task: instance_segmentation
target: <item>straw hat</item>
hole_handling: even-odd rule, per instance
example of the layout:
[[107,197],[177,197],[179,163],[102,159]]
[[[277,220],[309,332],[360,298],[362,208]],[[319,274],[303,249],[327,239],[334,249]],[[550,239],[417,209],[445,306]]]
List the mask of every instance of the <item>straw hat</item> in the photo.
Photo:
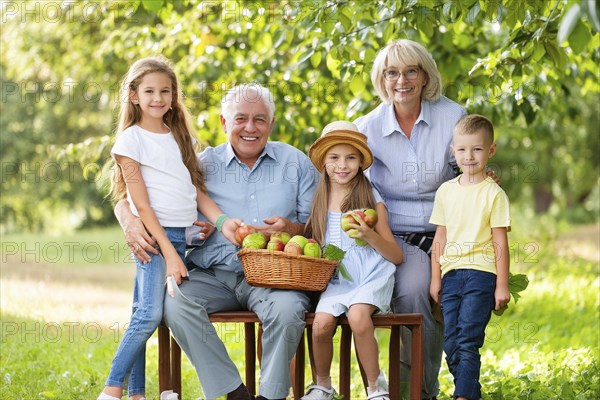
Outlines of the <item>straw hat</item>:
[[361,165],[363,170],[369,167],[373,161],[373,155],[367,144],[367,136],[359,132],[355,124],[348,121],[335,121],[324,127],[320,138],[315,141],[309,150],[309,156],[312,162],[321,173],[324,168],[324,159],[327,152],[331,147],[340,144],[348,144],[358,149],[362,155],[362,161]]

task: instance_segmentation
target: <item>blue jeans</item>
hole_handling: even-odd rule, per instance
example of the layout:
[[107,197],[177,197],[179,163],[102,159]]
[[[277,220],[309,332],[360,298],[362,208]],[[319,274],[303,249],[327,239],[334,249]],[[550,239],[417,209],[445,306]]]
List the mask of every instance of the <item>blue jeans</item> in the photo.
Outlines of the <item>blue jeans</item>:
[[[152,335],[162,320],[166,275],[166,266],[162,255],[151,255],[151,261],[145,265],[134,258],[136,265],[136,269],[131,320],[114,357],[106,385],[122,387],[128,374],[128,395],[145,394],[145,364],[146,342]],[[165,227],[165,233],[183,260],[185,249],[185,228],[173,228]]]
[[481,364],[479,350],[483,346],[485,335],[485,330],[495,304],[494,296],[496,284],[496,275],[492,273],[468,269],[459,269],[448,272],[442,279],[442,287],[441,304],[444,321],[444,349],[449,370],[453,376],[455,388],[454,397],[462,396],[471,399],[479,399],[481,395],[481,386],[479,382]]

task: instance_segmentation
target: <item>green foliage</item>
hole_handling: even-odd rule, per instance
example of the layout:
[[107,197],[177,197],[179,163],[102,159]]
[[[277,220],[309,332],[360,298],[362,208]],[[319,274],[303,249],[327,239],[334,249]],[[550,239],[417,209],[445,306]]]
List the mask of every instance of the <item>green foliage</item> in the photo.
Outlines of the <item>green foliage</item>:
[[[271,139],[287,142],[305,151],[325,125],[333,119],[353,119],[371,110],[378,102],[368,76],[376,52],[395,38],[409,38],[423,43],[436,59],[443,78],[445,95],[466,105],[469,111],[489,115],[497,127],[499,150],[496,162],[510,179],[502,179],[511,199],[536,204],[539,211],[579,207],[592,214],[598,212],[597,177],[588,174],[599,168],[598,115],[599,87],[598,4],[590,1],[486,0],[383,0],[375,2],[358,0],[248,1],[184,1],[146,0],[101,2],[86,0],[77,2],[11,2],[3,3],[0,66],[2,82],[2,204],[0,222],[3,230],[26,229],[60,229],[84,223],[95,224],[113,220],[110,204],[104,200],[107,173],[104,169],[113,131],[119,81],[133,60],[160,52],[173,61],[202,143],[216,145],[225,140],[218,117],[221,98],[227,88],[236,83],[259,82],[272,89],[276,102],[276,127]],[[535,168],[534,182],[519,179]]]
[[[530,281],[520,300],[506,311],[502,317],[493,316],[486,331],[486,340],[482,350],[482,371],[483,399],[597,399],[600,392],[600,357],[598,279],[598,226],[575,227],[544,217],[517,215],[510,238],[511,268],[515,275],[526,274]],[[22,293],[7,295],[7,286],[3,286],[0,340],[0,398],[9,400],[26,399],[94,399],[101,391],[124,326],[99,323],[98,319],[116,322],[115,315],[98,315],[97,304],[92,303],[92,320],[81,320],[70,312],[70,318],[62,320],[51,319],[56,307],[55,293],[29,304]],[[102,303],[108,303],[117,283],[120,291],[129,297],[131,282],[123,286],[123,271],[128,268],[127,261],[121,257],[114,261],[114,242],[124,242],[119,227],[79,232],[71,237],[57,237],[45,235],[6,235],[3,239],[2,253],[7,262],[3,264],[3,285],[15,283],[37,265],[30,257],[36,242],[43,248],[53,244],[78,242],[80,246],[68,245],[79,250],[86,244],[98,244],[107,255],[95,263],[80,255],[45,265],[39,277],[38,288],[68,276],[69,282],[88,283],[95,285],[75,301],[60,306],[69,310],[77,309],[86,297],[100,296]],[[224,339],[229,353],[242,373],[244,352],[242,328],[238,323],[216,327]],[[148,342],[147,361],[147,378],[148,398],[156,398],[158,394],[157,359],[157,343],[155,337]],[[188,360],[183,356],[182,380],[185,399],[203,397],[195,373]],[[449,398],[453,389],[452,379],[443,361],[440,377],[442,398]],[[352,362],[353,398],[362,398],[364,394],[357,364]],[[386,349],[389,331],[381,328],[378,332],[381,365],[387,365]],[[43,317],[34,319],[15,312],[29,308],[39,310]],[[20,254],[8,254],[4,243],[23,243]],[[336,353],[332,368],[333,382],[337,384],[338,357]],[[68,296],[75,287],[65,285],[63,290]],[[96,272],[88,274],[87,270],[98,270],[102,275],[101,280]],[[115,305],[124,311],[128,304]],[[337,335],[333,343],[340,343]],[[307,367],[306,376],[311,376]]]

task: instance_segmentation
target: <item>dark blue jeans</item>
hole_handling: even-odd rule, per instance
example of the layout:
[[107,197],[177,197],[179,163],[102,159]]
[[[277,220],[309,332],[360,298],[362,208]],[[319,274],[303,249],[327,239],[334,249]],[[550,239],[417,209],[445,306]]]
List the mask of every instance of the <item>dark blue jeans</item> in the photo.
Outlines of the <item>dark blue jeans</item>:
[[479,399],[481,395],[481,386],[479,382],[481,364],[479,350],[483,346],[485,335],[485,330],[495,304],[494,296],[496,284],[496,275],[491,273],[468,269],[459,269],[448,272],[442,279],[442,290],[441,303],[444,320],[444,349],[449,370],[453,376],[455,388],[454,397],[462,396],[471,399]]

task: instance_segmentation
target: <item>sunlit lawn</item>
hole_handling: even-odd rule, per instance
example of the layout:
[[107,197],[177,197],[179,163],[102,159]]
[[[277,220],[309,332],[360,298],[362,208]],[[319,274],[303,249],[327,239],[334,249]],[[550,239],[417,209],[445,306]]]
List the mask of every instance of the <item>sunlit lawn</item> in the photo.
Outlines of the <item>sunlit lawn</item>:
[[[122,233],[116,228],[77,233],[69,237],[54,238],[45,236],[15,235],[3,237],[0,297],[2,326],[0,341],[0,399],[94,399],[101,390],[124,325],[128,322],[134,268],[122,243]],[[570,398],[599,399],[599,274],[598,224],[573,229],[562,235],[522,228],[520,234],[512,234],[513,272],[528,273],[531,284],[521,299],[501,317],[493,317],[487,331],[487,339],[482,352],[484,398]],[[228,350],[243,374],[243,335],[241,326],[229,325],[218,329],[226,338]],[[158,399],[157,344],[155,336],[148,344],[147,363],[147,399]],[[183,357],[183,399],[202,398],[202,393],[195,372]],[[443,397],[448,399],[452,393],[451,377],[443,363],[440,379]],[[353,398],[365,398],[357,367],[353,365]],[[380,333],[382,365],[387,365],[386,347],[388,332],[383,329]],[[333,381],[337,382],[337,364],[333,364]]]

